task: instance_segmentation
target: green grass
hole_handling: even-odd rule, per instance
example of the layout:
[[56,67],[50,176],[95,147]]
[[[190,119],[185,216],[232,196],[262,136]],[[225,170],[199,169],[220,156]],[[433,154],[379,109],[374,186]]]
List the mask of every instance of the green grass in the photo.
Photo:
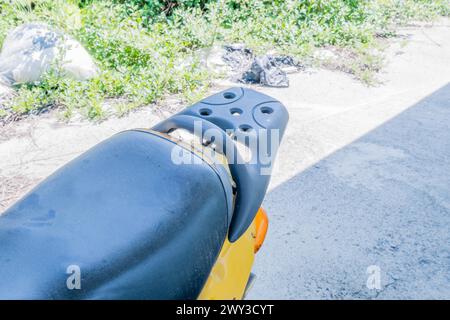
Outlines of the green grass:
[[393,35],[397,26],[415,20],[426,20],[450,13],[450,0],[311,0],[289,1],[241,0],[225,1],[185,0],[174,1],[158,0],[105,1],[85,0],[0,0],[0,45],[13,27],[26,22],[42,21],[66,32],[81,42],[95,59],[101,71],[99,77],[82,82],[65,78],[60,75],[57,65],[38,83],[17,86],[18,96],[4,107],[0,117],[10,114],[23,114],[58,107],[67,119],[76,112],[96,121],[112,114],[122,115],[135,108],[155,102],[168,94],[180,94],[187,99],[201,95],[213,76],[198,59],[197,50],[219,43],[244,42],[259,54],[274,48],[281,53],[288,53],[305,60],[317,47],[332,46],[348,53],[349,61],[339,68],[369,83],[373,80],[373,74],[381,65],[380,59],[370,53],[379,38]]

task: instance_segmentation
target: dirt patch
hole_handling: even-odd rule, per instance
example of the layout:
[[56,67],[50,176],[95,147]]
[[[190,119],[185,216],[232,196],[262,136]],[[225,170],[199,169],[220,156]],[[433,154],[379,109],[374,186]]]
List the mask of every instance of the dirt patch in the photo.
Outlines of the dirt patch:
[[0,214],[10,206],[19,197],[23,195],[32,189],[39,181],[39,179],[31,178],[21,175],[10,177],[0,176]]

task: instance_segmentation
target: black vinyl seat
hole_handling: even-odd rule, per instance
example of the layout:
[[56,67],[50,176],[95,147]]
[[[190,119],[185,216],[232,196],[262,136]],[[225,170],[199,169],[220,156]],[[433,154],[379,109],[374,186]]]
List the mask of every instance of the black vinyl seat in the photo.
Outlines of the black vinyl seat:
[[[175,144],[171,141],[150,132],[136,130],[123,132],[101,143],[65,166],[44,181],[0,217],[0,299],[195,299],[201,290],[219,253],[227,233],[231,200],[229,196],[231,187],[222,174],[205,162],[193,165],[176,165],[171,160],[171,152]],[[65,281],[70,275],[65,272],[70,265],[79,266],[81,273],[81,289],[69,290]]]

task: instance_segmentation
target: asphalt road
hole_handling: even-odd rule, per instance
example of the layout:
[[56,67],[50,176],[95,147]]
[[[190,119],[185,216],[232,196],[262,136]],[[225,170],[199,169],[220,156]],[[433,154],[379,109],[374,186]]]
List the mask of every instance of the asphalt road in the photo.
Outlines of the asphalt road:
[[[375,87],[365,87],[341,73],[322,71],[291,76],[291,86],[288,90],[260,89],[278,98],[288,107],[291,116],[289,127],[278,158],[278,169],[264,204],[270,216],[270,226],[266,241],[257,258],[254,270],[258,278],[247,298],[278,299],[351,299],[367,298],[390,299],[450,299],[450,24],[448,20],[439,26],[423,28],[409,28],[402,31],[406,46],[396,39],[386,54],[388,63],[381,77],[383,84]],[[367,288],[367,279],[379,275],[380,287]]]

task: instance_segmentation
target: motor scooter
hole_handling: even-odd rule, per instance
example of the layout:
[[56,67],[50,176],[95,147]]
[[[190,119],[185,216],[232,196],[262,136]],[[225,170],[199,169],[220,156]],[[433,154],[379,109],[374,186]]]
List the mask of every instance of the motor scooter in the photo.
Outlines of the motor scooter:
[[236,87],[215,94],[187,108],[149,129],[137,129],[121,132],[100,143],[61,168],[47,178],[0,216],[0,299],[243,299],[253,278],[251,271],[255,255],[263,244],[268,227],[268,217],[261,205],[268,187],[273,161],[288,121],[288,111],[279,101],[250,89]]

